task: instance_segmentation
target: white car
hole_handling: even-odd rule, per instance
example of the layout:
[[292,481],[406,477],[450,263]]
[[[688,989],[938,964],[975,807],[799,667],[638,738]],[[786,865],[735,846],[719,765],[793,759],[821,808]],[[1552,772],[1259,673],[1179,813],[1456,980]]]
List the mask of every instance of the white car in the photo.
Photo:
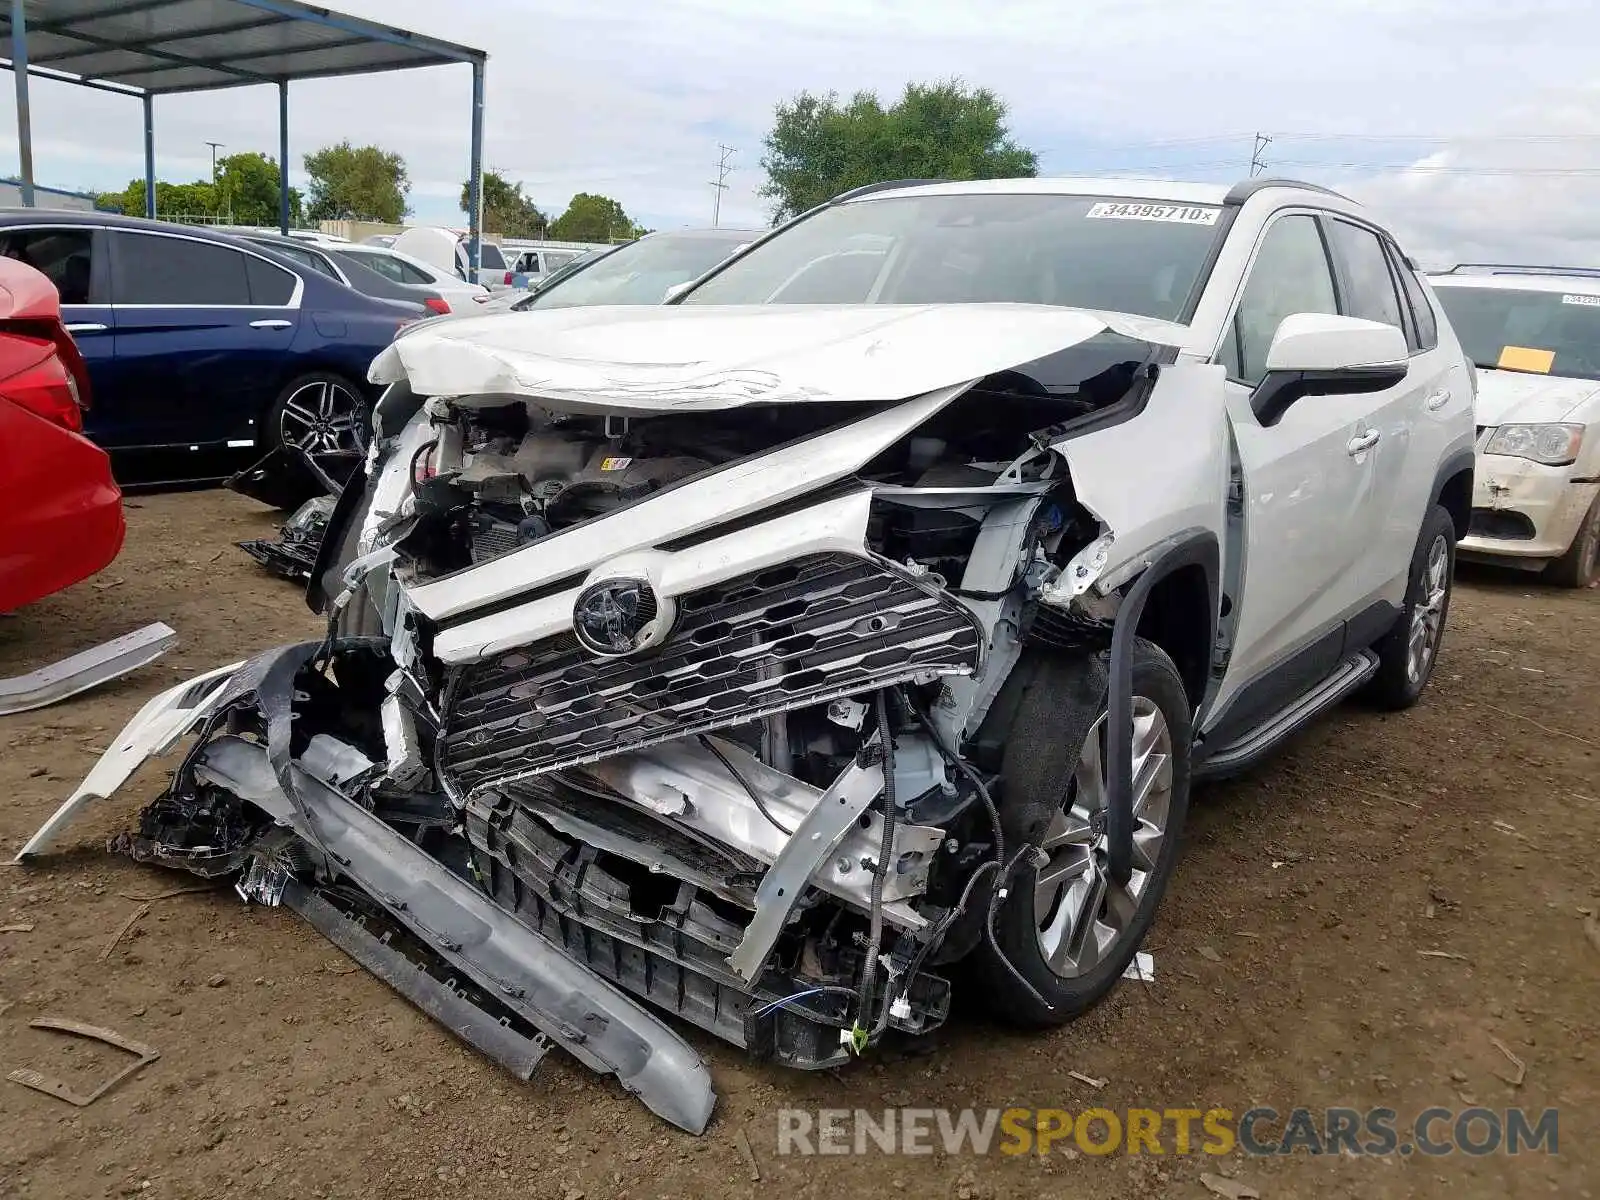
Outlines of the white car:
[[475,277],[470,264],[470,240],[459,231],[440,227],[418,226],[409,228],[397,236],[388,248],[429,264],[438,270],[452,273],[459,278],[480,284],[495,291],[510,287],[513,277],[500,247],[493,241],[480,239],[480,264]]
[[[1109,994],[1133,959],[1177,864],[1193,779],[1241,770],[1356,689],[1396,710],[1417,702],[1434,671],[1473,486],[1473,372],[1415,268],[1359,205],[1324,189],[1258,178],[1235,188],[1132,180],[1024,180],[874,186],[847,193],[743,248],[666,304],[541,309],[420,324],[379,353],[372,457],[331,516],[310,597],[329,617],[328,634],[182,684],[148,703],[79,790],[20,853],[39,855],[88,799],[113,793],[151,750],[196,731],[172,783],[121,842],[138,859],[240,879],[241,895],[290,907],[499,1061],[521,1070],[535,1029],[675,1123],[699,1133],[716,1100],[703,1061],[649,1003],[777,1063],[822,1069],[870,1052],[888,1030],[923,1036],[945,1021],[956,985],[1023,1027],[1063,1024]],[[430,970],[405,968],[388,929],[409,930]]]
[[400,251],[363,243],[353,243],[338,247],[340,251],[375,272],[400,283],[429,287],[449,303],[453,312],[469,311],[490,298],[490,290],[483,285],[471,283]]
[[1544,571],[1553,582],[1583,588],[1600,580],[1600,271],[1546,267],[1464,265],[1431,278],[1439,299],[1479,373],[1477,469],[1470,527],[1458,550],[1464,556]]

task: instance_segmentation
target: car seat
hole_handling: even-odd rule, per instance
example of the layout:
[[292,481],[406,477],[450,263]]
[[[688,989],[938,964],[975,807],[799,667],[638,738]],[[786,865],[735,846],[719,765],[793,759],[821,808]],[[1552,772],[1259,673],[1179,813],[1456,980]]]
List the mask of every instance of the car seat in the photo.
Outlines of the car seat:
[[56,281],[61,303],[65,305],[88,304],[92,271],[88,254],[76,254],[66,259],[61,270],[60,278]]

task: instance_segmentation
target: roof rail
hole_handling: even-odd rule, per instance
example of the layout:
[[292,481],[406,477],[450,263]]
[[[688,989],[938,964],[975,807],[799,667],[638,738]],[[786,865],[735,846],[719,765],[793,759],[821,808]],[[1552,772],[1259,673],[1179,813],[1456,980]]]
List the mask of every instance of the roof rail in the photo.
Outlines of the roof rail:
[[884,181],[860,186],[833,197],[831,202],[836,203],[883,191],[952,182],[948,179],[929,178],[925,179],[903,179]]
[[1302,181],[1284,178],[1253,177],[1237,183],[1229,190],[1224,199],[1224,205],[1241,205],[1258,192],[1270,188],[1292,188],[1311,191],[1350,201],[1349,197],[1323,186]]
[[1489,274],[1550,276],[1600,277],[1600,267],[1571,267],[1504,264],[1466,263],[1455,265],[1441,274],[1470,274],[1474,273]]

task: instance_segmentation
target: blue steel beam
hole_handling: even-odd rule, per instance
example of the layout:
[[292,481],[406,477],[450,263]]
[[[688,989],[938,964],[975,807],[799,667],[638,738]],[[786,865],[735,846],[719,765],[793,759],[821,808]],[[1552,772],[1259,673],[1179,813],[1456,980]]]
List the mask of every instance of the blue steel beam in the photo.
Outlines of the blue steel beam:
[[31,208],[35,204],[31,133],[31,113],[29,103],[26,14],[23,0],[11,0],[11,33],[14,62],[19,69],[14,69],[20,170],[19,174],[21,199],[24,206]]
[[475,60],[472,65],[473,76],[470,154],[469,223],[469,262],[471,270],[471,283],[479,282],[478,274],[481,267],[482,221],[482,175],[485,62]]
[[152,220],[157,216],[154,135],[153,96],[147,93],[143,97],[146,198],[146,216]]
[[290,195],[288,165],[289,159],[288,111],[288,80],[280,80],[278,85],[279,93],[279,155],[280,189],[279,199],[280,233],[286,237],[289,231],[290,211]]

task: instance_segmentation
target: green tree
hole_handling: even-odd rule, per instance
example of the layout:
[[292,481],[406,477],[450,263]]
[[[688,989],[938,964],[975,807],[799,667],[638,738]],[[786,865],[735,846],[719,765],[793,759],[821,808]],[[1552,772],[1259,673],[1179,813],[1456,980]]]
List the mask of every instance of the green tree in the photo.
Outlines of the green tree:
[[[260,153],[239,153],[219,159],[215,201],[219,213],[236,225],[278,225],[280,174],[276,160]],[[290,224],[301,224],[304,218],[302,198],[298,190],[290,188]]]
[[[216,216],[218,211],[216,191],[210,183],[201,181],[184,184],[156,181],[156,215],[162,219]],[[102,194],[98,199],[100,203],[128,215],[144,216],[146,212],[146,186],[143,178],[131,181],[122,192]]]
[[353,147],[347,140],[305,156],[304,167],[309,179],[309,193],[306,217],[313,221],[328,219],[352,219],[398,224],[410,211],[406,198],[411,183],[403,157],[374,146]]
[[559,240],[586,242],[606,242],[638,236],[640,229],[618,202],[608,197],[587,193],[579,193],[573,196],[566,211],[550,225],[550,237]]
[[[497,171],[485,170],[483,174],[483,226],[485,231],[505,237],[532,238],[545,236],[548,218],[523,192],[521,181],[513,184]],[[470,179],[463,183],[460,205],[462,212],[470,213]]]
[[983,179],[1037,175],[1037,154],[1014,143],[1006,126],[1007,107],[988,89],[969,89],[957,79],[933,84],[908,84],[900,99],[886,109],[871,92],[859,92],[843,105],[835,93],[819,96],[804,92],[777,107],[761,163],[767,177],[760,194],[774,202],[774,222],[794,216],[853,187],[898,178]]

